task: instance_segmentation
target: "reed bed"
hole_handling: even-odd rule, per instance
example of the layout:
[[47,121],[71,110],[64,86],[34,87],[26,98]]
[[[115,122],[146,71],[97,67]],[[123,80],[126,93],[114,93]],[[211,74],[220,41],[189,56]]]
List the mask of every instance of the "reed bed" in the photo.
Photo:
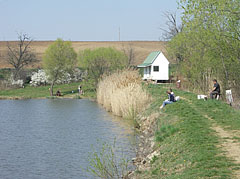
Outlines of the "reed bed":
[[141,78],[137,70],[131,70],[127,70],[119,71],[107,76],[104,76],[99,82],[97,89],[97,99],[98,103],[102,104],[107,111],[111,112],[115,115],[120,116],[124,118],[135,119],[138,113],[144,110],[148,105],[151,101],[151,97],[143,88],[141,82]]

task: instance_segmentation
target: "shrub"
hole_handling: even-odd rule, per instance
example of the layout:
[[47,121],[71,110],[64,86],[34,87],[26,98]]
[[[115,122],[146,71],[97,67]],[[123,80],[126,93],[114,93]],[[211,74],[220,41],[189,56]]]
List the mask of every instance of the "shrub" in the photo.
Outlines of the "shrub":
[[89,49],[85,49],[84,51],[80,51],[79,54],[79,66],[87,70],[89,77],[95,80],[96,85],[98,81],[102,75],[108,73],[121,69],[125,68],[128,64],[127,56],[124,53],[113,48],[105,48],[101,47],[103,48],[98,48],[93,50]]
[[122,152],[121,151],[121,155],[119,155],[119,150],[116,146],[116,145],[115,141],[113,145],[112,145],[105,142],[101,144],[102,146],[100,150],[101,151],[96,151],[94,148],[93,151],[89,153],[88,158],[89,166],[84,170],[88,173],[95,177],[105,179],[111,179],[109,178],[120,179],[124,178],[127,174],[127,172],[130,168],[130,162]]

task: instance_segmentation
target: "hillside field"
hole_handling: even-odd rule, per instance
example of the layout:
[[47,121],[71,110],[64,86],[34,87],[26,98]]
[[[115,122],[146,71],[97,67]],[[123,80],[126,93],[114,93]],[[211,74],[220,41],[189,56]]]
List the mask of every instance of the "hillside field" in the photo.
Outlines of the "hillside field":
[[[88,48],[93,49],[101,47],[113,47],[119,50],[127,52],[128,50],[132,48],[134,52],[135,60],[132,65],[137,65],[143,62],[150,52],[155,51],[161,51],[166,54],[166,42],[156,41],[90,41],[86,42],[82,41],[73,41],[72,44],[77,53],[81,50],[83,50]],[[54,42],[52,41],[34,41],[31,46],[33,50],[37,55],[39,62],[33,65],[29,66],[29,68],[37,68],[41,67],[41,65],[42,57],[45,51],[48,47],[50,45]],[[6,56],[7,50],[7,42],[5,41],[0,41],[0,68],[8,68],[10,67],[3,58]],[[12,46],[16,46],[17,41],[12,41],[8,43]]]

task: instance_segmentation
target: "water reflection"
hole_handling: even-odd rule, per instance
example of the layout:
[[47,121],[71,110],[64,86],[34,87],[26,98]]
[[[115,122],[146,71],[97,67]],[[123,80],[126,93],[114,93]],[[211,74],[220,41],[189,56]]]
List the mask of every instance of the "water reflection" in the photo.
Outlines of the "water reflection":
[[91,149],[91,146],[96,144],[98,140],[105,141],[112,143],[116,138],[117,142],[117,146],[122,148],[129,158],[134,157],[134,151],[131,144],[134,139],[134,134],[130,124],[126,121],[114,117],[107,113],[99,106],[94,102],[87,100],[75,100],[66,99],[62,100],[22,100],[16,101],[4,100],[0,101],[0,106],[1,110],[0,115],[0,178],[54,178],[81,178],[82,174],[81,167],[88,166],[87,159],[88,153]]

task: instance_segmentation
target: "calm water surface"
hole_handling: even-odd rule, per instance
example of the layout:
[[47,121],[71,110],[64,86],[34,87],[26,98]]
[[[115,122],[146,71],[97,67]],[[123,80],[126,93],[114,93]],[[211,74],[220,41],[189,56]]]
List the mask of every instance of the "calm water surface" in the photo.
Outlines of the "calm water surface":
[[134,135],[129,124],[120,119],[116,119],[95,103],[88,100],[82,100],[65,99],[61,100],[0,100],[0,179],[30,179],[81,178],[94,178],[86,175],[81,168],[85,168],[88,164],[87,157],[89,152],[92,151],[92,145],[98,149],[98,140],[105,141],[111,143],[116,139],[117,145],[121,147],[126,155],[130,158],[134,157],[133,141]]

